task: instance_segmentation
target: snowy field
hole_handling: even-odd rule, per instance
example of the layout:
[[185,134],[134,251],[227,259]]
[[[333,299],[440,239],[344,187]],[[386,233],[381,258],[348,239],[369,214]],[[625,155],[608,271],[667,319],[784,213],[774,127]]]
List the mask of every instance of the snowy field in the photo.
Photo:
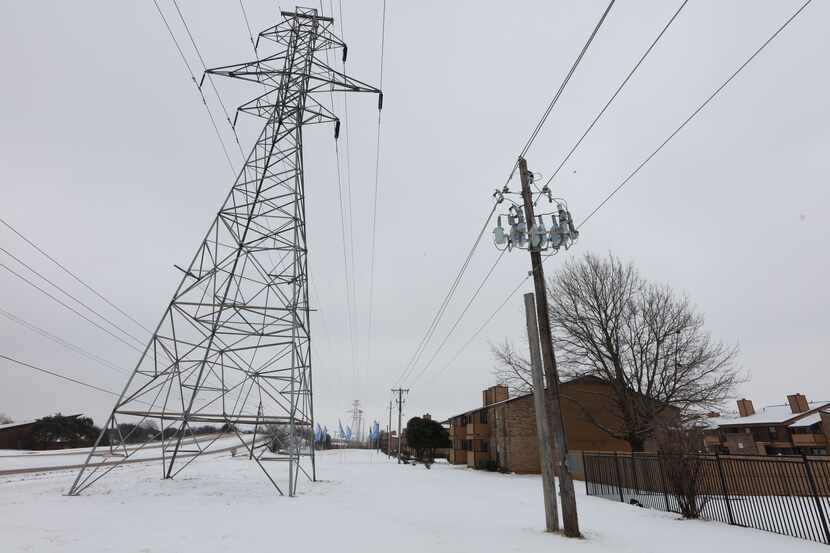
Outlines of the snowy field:
[[301,482],[298,498],[279,497],[255,464],[223,453],[199,459],[174,481],[160,479],[160,463],[135,464],[119,468],[79,497],[64,497],[75,471],[0,476],[0,551],[50,553],[162,553],[270,551],[292,550],[354,552],[557,552],[562,553],[637,552],[708,553],[718,551],[764,553],[830,553],[828,546],[758,531],[711,522],[679,520],[676,515],[624,505],[596,497],[585,497],[582,482],[576,483],[584,540],[570,540],[545,533],[539,477],[507,475],[470,470],[438,463],[430,471],[421,466],[399,465],[372,451],[342,450],[318,454],[320,483]]

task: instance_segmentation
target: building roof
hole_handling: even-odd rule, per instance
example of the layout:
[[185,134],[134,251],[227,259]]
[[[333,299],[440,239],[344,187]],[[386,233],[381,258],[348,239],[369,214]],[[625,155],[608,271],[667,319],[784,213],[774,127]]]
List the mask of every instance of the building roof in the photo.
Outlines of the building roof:
[[9,423],[0,425],[0,431],[17,427],[29,425],[35,423],[37,419],[32,419],[30,420],[22,421]]
[[819,410],[808,415],[790,424],[789,427],[808,427],[821,422],[821,413],[823,412],[827,413],[827,411],[823,411]]
[[[454,418],[467,415],[486,409],[496,406],[502,405],[513,401],[532,396],[534,392],[526,392],[526,393],[486,405],[482,405],[470,410],[447,417],[441,424],[448,423]],[[561,386],[569,385],[578,382],[586,380],[593,380],[597,382],[602,382],[599,378],[589,375],[583,375],[561,383]]]
[[788,404],[766,406],[759,411],[752,415],[741,417],[718,417],[709,419],[709,423],[715,426],[757,425],[770,424],[781,424],[795,419],[800,421],[806,415],[814,413],[819,409],[830,407],[830,401],[808,402],[808,411],[794,414]]

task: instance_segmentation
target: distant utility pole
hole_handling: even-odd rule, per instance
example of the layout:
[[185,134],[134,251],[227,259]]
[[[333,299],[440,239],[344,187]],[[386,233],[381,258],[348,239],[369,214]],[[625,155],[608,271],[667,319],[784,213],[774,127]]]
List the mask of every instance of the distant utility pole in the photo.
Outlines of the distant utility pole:
[[392,411],[394,402],[390,399],[389,406],[389,415],[387,429],[387,456],[391,456],[392,453],[391,448],[391,437]]
[[391,391],[398,394],[397,404],[398,406],[398,427],[397,432],[398,442],[397,461],[399,465],[401,462],[401,456],[402,438],[401,434],[402,416],[402,410],[403,394],[409,392],[409,389],[396,388]]
[[[538,320],[538,337],[541,344],[541,354],[547,386],[545,390],[546,411],[537,411],[537,417],[548,415],[557,457],[564,532],[567,537],[580,537],[574,488],[569,466],[566,434],[560,403],[560,382],[553,347],[542,258],[542,252],[556,253],[563,247],[567,250],[579,236],[565,201],[553,198],[550,189],[545,185],[534,203],[532,187],[533,175],[528,171],[526,159],[519,157],[518,164],[521,182],[521,203],[512,200],[507,196],[516,194],[506,186],[501,190],[496,190],[493,196],[499,204],[508,199],[511,203],[507,217],[511,228],[509,234],[503,229],[500,215],[494,233],[496,247],[527,249],[530,254],[535,292],[535,301]],[[546,197],[549,203],[556,203],[556,210],[536,215],[535,204]],[[545,216],[550,216],[550,229],[545,228]],[[534,341],[531,336],[531,349]]]

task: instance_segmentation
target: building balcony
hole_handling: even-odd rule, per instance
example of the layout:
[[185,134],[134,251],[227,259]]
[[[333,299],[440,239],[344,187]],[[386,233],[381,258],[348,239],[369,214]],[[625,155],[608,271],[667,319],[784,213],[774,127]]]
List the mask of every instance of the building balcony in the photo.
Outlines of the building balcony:
[[477,422],[470,423],[466,425],[466,433],[468,437],[483,438],[489,437],[490,433],[490,425],[486,423]]
[[829,443],[826,435],[822,434],[798,434],[795,433],[791,435],[794,446],[825,446]]

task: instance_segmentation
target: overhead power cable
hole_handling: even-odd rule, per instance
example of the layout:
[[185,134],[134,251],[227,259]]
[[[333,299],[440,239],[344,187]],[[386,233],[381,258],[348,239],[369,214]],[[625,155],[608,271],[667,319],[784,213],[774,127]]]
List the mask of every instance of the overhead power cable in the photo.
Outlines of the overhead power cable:
[[458,286],[495,212],[498,204],[494,204],[475,240],[462,265],[459,269],[449,289],[417,347],[410,358],[401,374],[396,381],[396,384],[404,381],[409,375],[416,365],[429,341],[434,333],[450,302],[455,293]]
[[[648,156],[607,196],[579,224],[576,228],[581,228],[624,186],[675,136],[750,63],[763,50],[794,20],[799,16],[813,0],[807,0],[757,49],[727,79],[674,131]],[[464,344],[441,370],[439,374],[451,366],[473,341],[497,315],[530,277],[529,275],[524,277],[505,299]],[[545,257],[542,262],[546,262],[549,257]]]
[[111,390],[110,390],[85,382],[81,380],[66,376],[62,374],[27,363],[6,355],[0,353],[0,358],[7,360],[18,365],[26,367],[39,372],[47,374],[88,388],[112,395],[118,397],[121,395]]
[[[616,0],[611,0],[595,25],[591,33],[547,107],[545,111],[528,138],[518,157],[524,156],[540,133],[546,121],[583,58],[605,20]],[[397,382],[402,382],[414,368],[436,329],[441,317],[445,311],[471,258],[496,208],[495,204],[490,214],[472,249],[449,291],[421,342]],[[514,164],[505,184],[506,185],[510,182],[518,166],[518,160]]]
[[424,374],[429,370],[435,360],[441,352],[456,329],[489,279],[507,251],[507,249],[503,249],[500,253],[487,273],[449,330],[442,341],[436,349],[431,357],[408,385],[413,386],[420,378]]
[[[526,142],[518,157],[524,157],[541,131],[546,121],[584,56],[602,25],[616,0],[611,0],[595,26],[589,37],[548,105],[545,111]],[[512,179],[518,166],[518,161],[515,161],[505,184],[506,186]]]
[[[353,217],[353,197],[351,183],[350,128],[348,104],[348,94],[343,94],[345,137],[345,173],[347,224],[349,249],[349,255],[352,273],[351,277],[352,317],[352,326],[355,338],[352,339],[353,356],[355,368],[357,372],[357,386],[361,389],[361,377],[358,362],[360,358],[359,351],[359,337],[363,335],[360,331],[360,319],[357,306],[359,302],[357,292],[357,266],[355,260],[355,245]],[[342,0],[338,0],[340,31],[340,39],[346,42]],[[343,58],[342,63],[343,73],[346,74],[346,62]]]
[[132,334],[105,316],[95,309],[91,307],[39,272],[9,251],[0,246],[0,251],[6,254],[39,278],[46,282],[85,309],[128,337],[131,338],[139,344],[144,346],[144,340]]
[[[377,213],[379,182],[379,178],[381,143],[381,123],[382,109],[379,105],[377,124],[376,156],[373,203],[371,229],[370,277],[367,330],[367,360],[366,365],[367,371],[371,363],[372,344],[373,306],[376,242]],[[384,0],[382,11],[381,39],[380,54],[379,87],[383,91],[383,76],[385,41],[386,9],[386,0]]]
[[209,117],[216,136],[219,141],[225,157],[234,177],[236,176],[236,170],[218,126],[197,79],[176,37],[172,30],[166,17],[160,7],[157,0],[152,0],[176,48],[198,93],[201,97],[202,103]]
[[650,154],[616,187],[580,222],[577,228],[579,228],[589,220],[653,158],[658,153],[691,121],[750,63],[813,1],[807,0],[763,43],[718,87]]
[[[338,139],[336,137],[334,141],[337,180],[337,184],[341,238],[344,274],[344,287],[346,303],[346,325],[349,341],[352,375],[352,380],[356,388],[357,384],[357,365],[354,345],[356,332],[354,326],[354,312],[352,292],[353,288],[351,283],[354,277],[351,273],[355,268],[350,268],[348,252],[348,246],[349,236],[347,232],[347,204],[344,200],[344,179],[342,173],[342,165]],[[333,91],[335,85],[331,84],[329,89],[332,114],[335,112],[335,103]],[[333,0],[329,0],[329,15],[334,16]],[[325,53],[327,66],[330,66],[329,52],[326,48]],[[323,1],[320,0],[320,11],[324,14]]]
[[61,269],[76,281],[122,315],[149,333],[153,333],[151,330],[114,303],[93,287],[50,255],[44,250],[31,240],[25,236],[12,225],[0,217],[0,222],[38,252]]
[[116,371],[129,374],[129,371],[120,367],[109,361],[77,345],[67,341],[22,318],[15,315],[1,308],[0,309],[0,315],[15,323],[36,333],[103,366]]
[[625,86],[654,48],[687,4],[689,0],[684,0],[673,14],[657,36],[617,88],[611,97],[595,117],[577,141],[572,147],[547,180],[546,185],[550,184],[574,153],[617,97]]
[[171,0],[185,29],[187,35],[193,47],[202,66],[202,68],[220,105],[226,120],[234,136],[237,147],[244,163],[246,156],[241,146],[238,135],[224,103],[215,84],[213,77],[210,73],[207,73],[207,65],[197,45],[189,26],[184,17],[177,0]]
[[64,302],[39,286],[24,276],[2,263],[0,263],[0,267],[4,268],[19,279],[25,282],[68,310],[85,320],[97,328],[103,331],[122,343],[141,354],[142,350],[111,331]]

